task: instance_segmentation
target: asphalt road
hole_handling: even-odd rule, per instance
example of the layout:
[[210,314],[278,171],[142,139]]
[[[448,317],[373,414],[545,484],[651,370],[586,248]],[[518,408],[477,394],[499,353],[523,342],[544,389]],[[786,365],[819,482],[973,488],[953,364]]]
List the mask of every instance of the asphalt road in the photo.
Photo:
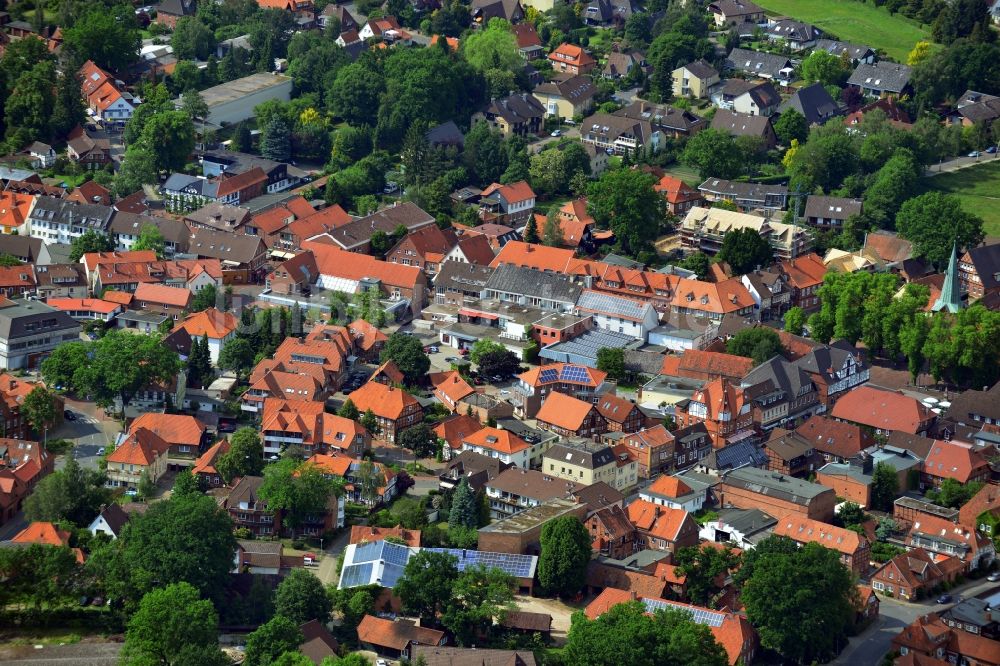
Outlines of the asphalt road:
[[879,595],[880,602],[880,612],[879,619],[861,634],[850,639],[850,645],[831,663],[847,666],[861,666],[876,665],[890,649],[892,639],[899,634],[901,630],[925,613],[944,610],[955,603],[961,598],[972,598],[980,595],[988,590],[1000,589],[997,584],[983,580],[971,582],[954,589],[951,593],[956,601],[948,604],[937,604],[933,599],[917,603],[909,603]]
[[964,156],[956,157],[946,161],[928,166],[924,174],[929,177],[935,176],[941,173],[948,173],[974,166],[981,163],[992,161],[1000,157],[1000,152],[991,154],[982,152],[979,157],[972,157]]
[[[100,456],[98,450],[112,446],[120,427],[117,421],[107,420],[83,411],[85,409],[93,410],[93,405],[85,405],[81,403],[74,403],[67,400],[67,409],[76,415],[76,420],[66,420],[55,430],[49,433],[49,439],[71,439],[75,444],[70,454],[85,468],[96,469]],[[56,462],[56,468],[61,469],[65,464],[66,456],[58,456]]]

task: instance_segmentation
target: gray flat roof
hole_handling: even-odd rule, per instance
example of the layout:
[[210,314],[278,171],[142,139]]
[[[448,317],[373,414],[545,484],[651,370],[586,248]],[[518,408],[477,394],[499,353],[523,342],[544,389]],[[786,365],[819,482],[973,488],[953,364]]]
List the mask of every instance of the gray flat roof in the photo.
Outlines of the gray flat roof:
[[555,498],[520,512],[509,518],[498,520],[487,526],[480,528],[479,532],[504,533],[522,533],[542,525],[552,519],[567,514],[581,504],[571,499]]
[[271,87],[284,84],[291,81],[290,77],[278,74],[264,73],[258,73],[215,86],[204,90],[200,94],[209,108],[236,100],[246,96]]

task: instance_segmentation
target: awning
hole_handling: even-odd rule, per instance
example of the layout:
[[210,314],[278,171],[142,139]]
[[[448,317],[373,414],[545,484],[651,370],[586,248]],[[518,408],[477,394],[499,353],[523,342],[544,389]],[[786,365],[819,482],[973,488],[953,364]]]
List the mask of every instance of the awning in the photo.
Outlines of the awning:
[[498,320],[500,315],[466,308],[461,308],[457,314],[461,315],[491,320]]
[[294,253],[277,250],[272,250],[270,253],[270,257],[284,260],[292,258],[296,255]]

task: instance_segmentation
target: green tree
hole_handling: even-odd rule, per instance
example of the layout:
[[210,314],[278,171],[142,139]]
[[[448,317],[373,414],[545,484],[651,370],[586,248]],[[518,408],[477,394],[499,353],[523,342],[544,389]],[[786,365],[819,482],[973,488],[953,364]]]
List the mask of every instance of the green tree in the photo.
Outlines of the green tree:
[[199,484],[198,480],[188,468],[178,473],[174,480],[174,483],[171,492],[171,496],[179,496],[200,493]]
[[794,109],[789,109],[781,113],[779,117],[773,124],[774,130],[781,144],[787,146],[791,145],[792,140],[797,140],[801,143],[806,141],[809,133],[809,127],[808,122],[802,114]]
[[475,493],[469,485],[467,480],[464,476],[455,490],[452,497],[448,523],[450,527],[460,527],[468,529],[474,529],[478,527],[479,518],[478,513],[478,501]]
[[231,435],[228,451],[220,456],[216,464],[216,469],[227,484],[234,479],[246,476],[256,476],[261,474],[264,465],[263,456],[263,446],[257,431],[253,428],[244,426]]
[[228,660],[218,647],[218,617],[211,601],[200,598],[197,589],[183,582],[152,590],[143,597],[137,610],[129,620],[122,652],[122,663],[133,664],[207,664],[213,666],[225,664]]
[[375,415],[372,409],[370,408],[365,411],[358,423],[363,427],[374,437],[381,433],[381,428]]
[[281,519],[285,528],[297,529],[309,517],[326,513],[330,497],[342,494],[342,480],[335,480],[329,477],[312,464],[302,465],[300,460],[285,458],[264,468],[264,480],[259,489],[259,494],[272,510],[281,510],[285,516]]
[[302,624],[314,619],[326,624],[332,609],[331,601],[319,579],[310,572],[304,569],[295,569],[283,579],[277,588],[275,598],[275,609],[277,614],[288,618],[298,624]]
[[523,238],[524,242],[532,244],[541,244],[541,238],[539,234],[538,225],[534,219],[527,221],[524,229]]
[[55,106],[55,94],[54,87],[56,80],[55,69],[51,62],[44,61],[19,76],[14,83],[13,90],[5,105],[5,116],[8,138],[19,145],[34,140],[49,138],[51,117]]
[[273,662],[273,666],[314,666],[312,659],[299,652],[288,651],[282,654]]
[[510,350],[505,349],[488,352],[480,356],[478,367],[480,374],[489,377],[498,377],[502,380],[508,379],[519,372],[520,368],[520,357]]
[[493,18],[489,22],[485,30],[476,31],[462,41],[461,46],[462,52],[467,62],[480,73],[495,69],[510,71],[517,71],[523,64],[518,48],[516,40],[510,25],[505,19]]
[[68,522],[78,526],[88,526],[101,510],[101,506],[108,503],[111,497],[110,489],[105,488],[106,476],[98,470],[84,470],[72,455],[67,457],[65,466],[41,479],[26,500],[24,506],[25,517],[31,521]]
[[784,330],[795,335],[802,335],[805,328],[807,317],[801,307],[795,306],[787,311],[784,316]]
[[58,140],[64,140],[73,129],[84,122],[86,118],[86,106],[81,95],[81,83],[77,75],[70,71],[64,71],[57,80],[54,106],[50,124],[51,134]]
[[381,468],[369,459],[364,459],[359,466],[356,478],[361,500],[367,505],[371,505],[375,504],[379,497],[379,488],[383,486],[385,482],[385,475]]
[[503,137],[498,131],[493,130],[486,122],[482,121],[473,125],[465,139],[463,154],[463,159],[467,168],[478,182],[488,183],[497,182],[508,166],[508,155]]
[[156,492],[156,486],[150,477],[148,470],[143,470],[136,486],[138,497],[144,501],[152,499]]
[[704,280],[708,277],[712,261],[710,257],[703,252],[697,251],[688,255],[682,260],[676,264],[680,268],[694,272],[698,280]]
[[[544,225],[542,239],[543,244],[550,247],[559,247],[563,245],[564,241],[563,234],[558,215],[558,211],[550,211],[548,216]],[[528,223],[533,225],[533,222]]]
[[850,69],[846,68],[841,58],[822,50],[817,50],[812,52],[802,61],[801,70],[802,79],[808,82],[817,82],[827,86],[833,86],[842,87],[850,73]]
[[207,334],[203,334],[201,338],[197,338],[192,341],[190,354],[187,362],[188,382],[195,386],[200,386],[206,383],[212,376],[210,353],[208,346]]
[[599,179],[589,187],[588,210],[600,227],[611,229],[615,234],[617,246],[625,253],[637,253],[647,248],[658,235],[666,213],[664,198],[653,189],[655,177],[642,171],[626,169],[615,169],[604,172]]
[[723,666],[729,663],[725,650],[716,641],[709,627],[695,623],[688,612],[676,610],[660,610],[650,615],[641,601],[632,601],[614,606],[593,621],[581,612],[574,613],[564,654],[565,662],[577,666],[604,666],[618,663],[639,666]]
[[120,197],[124,197],[141,190],[143,185],[151,185],[158,182],[158,167],[156,154],[149,146],[140,141],[129,145],[124,154],[119,172],[115,179],[114,186],[115,193]]
[[503,345],[489,338],[480,338],[474,343],[469,352],[468,359],[473,363],[478,364],[483,356],[489,353],[503,351],[506,349]]
[[114,243],[110,237],[97,231],[87,230],[82,235],[72,240],[69,258],[71,262],[75,263],[79,261],[83,254],[94,252],[109,252],[115,249]]
[[437,449],[437,439],[434,433],[426,423],[419,423],[406,429],[397,436],[397,443],[402,447],[413,451],[415,456],[419,458],[427,458],[433,456]]
[[219,600],[230,573],[236,548],[231,519],[213,498],[199,494],[180,496],[152,503],[143,515],[132,517],[117,539],[95,552],[88,563],[93,574],[102,580],[109,597],[121,600],[129,608],[133,608],[145,594],[156,588],[182,582],[191,584],[206,598]]
[[954,244],[961,248],[971,248],[980,244],[984,238],[983,219],[963,210],[959,198],[933,191],[910,199],[901,205],[896,218],[896,228],[901,236],[913,242],[915,253],[942,267],[947,263]]
[[352,400],[348,398],[337,412],[339,416],[355,421],[357,421],[360,415],[360,413]]
[[279,115],[275,115],[263,129],[260,144],[261,155],[268,159],[285,162],[291,158],[291,130],[285,119]]
[[771,358],[784,352],[779,336],[773,329],[765,327],[756,327],[741,330],[726,342],[726,353],[751,358],[757,364],[763,363]]
[[[133,250],[148,250],[153,251],[156,255],[157,259],[162,259],[164,255],[166,241],[161,231],[157,226],[150,224],[146,224],[141,228],[139,236],[131,248]],[[196,301],[201,292],[195,296]]]
[[238,122],[235,128],[230,146],[231,150],[237,152],[249,152],[252,147],[252,136],[250,126],[246,120]]
[[37,612],[45,608],[55,609],[72,603],[78,598],[87,581],[81,574],[75,553],[69,547],[56,547],[39,544],[26,545],[26,547],[12,548],[0,548],[0,574],[5,582],[0,588],[0,603],[5,607],[12,605],[29,606]]
[[717,256],[719,260],[728,263],[732,270],[734,275],[743,275],[756,269],[765,267],[771,264],[774,258],[773,249],[757,230],[749,228],[726,231],[721,248]]
[[442,624],[454,634],[459,644],[467,646],[475,643],[480,636],[486,635],[492,630],[495,622],[501,623],[509,612],[516,609],[513,591],[517,588],[517,583],[513,576],[499,569],[477,566],[466,569],[452,583],[450,596],[441,619]]
[[652,39],[651,24],[650,16],[644,12],[637,12],[630,15],[626,21],[624,29],[624,33],[626,40],[632,48],[644,49]]
[[110,9],[103,5],[93,6],[83,15],[76,17],[71,27],[63,31],[63,50],[72,57],[74,71],[87,60],[91,60],[100,67],[114,71],[120,71],[138,60],[141,43],[141,37],[133,8],[126,4],[115,4]]
[[700,547],[687,547],[679,550],[676,559],[679,571],[685,578],[688,597],[693,604],[706,607],[712,607],[712,601],[725,587],[725,580],[728,572],[736,567],[740,557],[728,547],[717,548],[712,545],[704,545]]
[[[841,563],[839,554],[816,543],[810,543],[791,552],[767,552],[754,558],[752,571],[742,590],[742,598],[750,622],[757,630],[764,646],[777,652],[787,659],[802,663],[830,657],[842,646],[854,617],[856,590],[851,572]],[[801,586],[800,580],[810,580],[810,586]],[[811,640],[803,641],[802,635],[808,635]]]
[[938,487],[927,492],[926,496],[928,500],[943,507],[958,508],[966,503],[984,487],[982,482],[974,481],[963,484],[953,478],[945,478]]
[[811,131],[807,142],[799,147],[787,164],[787,169],[790,176],[790,189],[800,188],[804,191],[812,191],[818,187],[828,191],[841,187],[847,177],[858,170],[859,156],[859,147],[854,135],[847,131],[847,127],[839,123],[828,123]]
[[207,284],[195,293],[189,306],[190,312],[199,312],[216,306],[218,291],[214,284]]
[[193,150],[195,142],[193,121],[190,116],[182,111],[162,111],[149,118],[142,130],[141,140],[155,153],[157,169],[168,171],[177,171],[182,170]]
[[218,365],[221,369],[234,371],[239,375],[245,374],[252,368],[255,357],[255,353],[250,341],[244,338],[236,337],[225,344],[220,351],[218,361]]
[[34,432],[47,436],[47,431],[55,422],[57,415],[54,393],[43,386],[35,386],[24,398],[20,406],[21,413]]
[[543,525],[540,538],[541,550],[538,565],[538,580],[543,589],[550,593],[566,596],[576,594],[583,586],[586,579],[586,569],[591,557],[592,540],[585,526],[574,516],[565,516],[549,521]]
[[247,636],[244,665],[249,666],[270,666],[283,653],[297,650],[299,645],[304,641],[304,636],[294,621],[281,615],[277,615]]
[[205,60],[215,51],[216,41],[213,32],[198,19],[194,17],[183,17],[178,19],[171,37],[171,44],[175,56],[181,60]]
[[394,593],[400,597],[405,611],[418,616],[427,621],[436,622],[437,615],[447,607],[452,595],[452,584],[458,578],[457,559],[451,554],[426,551],[422,551],[409,558],[403,574],[394,588]]
[[380,355],[381,363],[392,360],[403,374],[408,385],[419,385],[430,368],[430,360],[424,352],[420,340],[414,337],[393,333],[386,343]]
[[686,164],[699,170],[699,176],[703,179],[711,177],[726,178],[733,178],[744,172],[745,168],[732,135],[724,131],[713,129],[706,129],[696,134],[688,140],[681,155],[681,160]]
[[899,491],[899,482],[896,468],[884,462],[877,462],[873,470],[871,489],[871,508],[880,511],[890,511]]
[[354,127],[371,126],[375,124],[377,111],[379,107],[380,97],[385,90],[385,82],[383,77],[359,61],[341,68],[337,74],[332,85],[327,88],[326,98],[329,109],[335,115]]
[[596,359],[598,369],[606,373],[612,379],[620,381],[626,378],[627,374],[624,358],[624,350],[620,348],[602,348],[598,350]]

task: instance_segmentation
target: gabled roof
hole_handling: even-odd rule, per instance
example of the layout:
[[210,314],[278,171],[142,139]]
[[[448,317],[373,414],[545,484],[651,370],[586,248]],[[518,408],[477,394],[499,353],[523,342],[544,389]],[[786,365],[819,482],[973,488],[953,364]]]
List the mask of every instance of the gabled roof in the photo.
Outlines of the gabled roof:
[[909,85],[912,69],[906,65],[880,60],[874,64],[860,63],[848,79],[847,85],[887,92],[900,93]]
[[142,414],[131,423],[130,432],[140,428],[145,428],[155,433],[171,444],[182,444],[195,447],[199,446],[207,426],[193,416],[180,414],[167,414],[147,412]]
[[788,109],[794,109],[803,115],[809,124],[821,124],[840,111],[839,106],[820,82],[799,89],[779,107],[779,111],[783,112]]
[[656,478],[652,484],[647,488],[647,492],[671,498],[679,498],[692,493],[694,491],[679,477],[664,474]]
[[159,304],[177,308],[187,308],[192,300],[192,294],[189,289],[150,283],[140,283],[134,293],[134,299],[142,303]]
[[609,393],[602,396],[598,399],[597,407],[598,411],[607,421],[617,423],[624,423],[629,417],[633,413],[638,410],[638,406],[633,402],[624,398]]
[[412,644],[437,645],[442,644],[446,636],[443,632],[423,627],[418,627],[410,621],[402,620],[393,621],[376,617],[369,615],[365,615],[357,627],[358,640],[362,643],[401,651],[407,648]]
[[780,262],[780,269],[792,286],[801,289],[817,286],[822,283],[827,270],[822,258],[813,252],[802,256]]
[[430,373],[428,377],[434,389],[435,394],[444,404],[454,407],[458,401],[476,391],[469,385],[457,370],[450,371],[435,373]]
[[774,528],[774,535],[787,537],[799,543],[816,543],[841,553],[849,555],[855,554],[862,546],[866,545],[866,539],[852,530],[835,526],[816,520],[810,519],[795,513],[790,513],[779,519]]
[[406,408],[420,404],[411,395],[404,390],[372,381],[369,381],[348,396],[362,414],[371,409],[376,416],[391,420],[395,420],[401,417]]
[[725,63],[728,68],[751,74],[773,78],[777,78],[781,70],[790,67],[791,63],[787,56],[738,48],[733,48],[730,53]]
[[492,183],[482,193],[483,198],[487,197],[496,191],[503,199],[509,203],[520,203],[535,199],[536,196],[528,183],[524,180],[509,184]]
[[874,444],[874,438],[860,426],[840,421],[824,415],[814,415],[795,430],[802,438],[810,442],[814,449],[823,453],[846,460],[857,454],[862,450]]
[[227,440],[221,439],[198,458],[191,470],[193,475],[206,474],[210,475],[218,473],[215,467],[215,465],[219,457],[229,451],[230,445]]
[[989,463],[983,455],[969,444],[962,442],[954,441],[936,440],[924,462],[923,470],[925,474],[939,478],[951,478],[963,484],[969,482],[989,468]]
[[351,544],[364,543],[374,541],[383,540],[387,537],[396,537],[404,540],[408,546],[415,547],[420,547],[421,534],[421,530],[411,530],[401,527],[393,527],[389,528],[365,525],[353,525],[350,532],[349,543]]
[[38,521],[30,523],[27,527],[16,534],[11,540],[13,543],[36,544],[55,546],[68,546],[69,543],[70,533],[59,528],[51,522]]
[[710,128],[727,132],[736,136],[744,136],[767,137],[772,131],[770,117],[766,116],[744,114],[726,109],[718,109],[713,117]]
[[551,391],[536,415],[536,420],[560,428],[571,431],[577,431],[582,427],[585,420],[594,408],[594,405],[557,391]]
[[511,455],[530,448],[529,444],[515,434],[507,430],[503,430],[493,427],[485,427],[467,435],[463,439],[463,445],[488,449],[502,455]]
[[740,380],[749,373],[753,367],[753,359],[726,353],[691,349],[687,349],[679,356],[668,355],[664,357],[661,369],[661,374],[670,376],[691,377],[700,376],[705,374],[715,377],[724,377],[735,380]]
[[461,443],[466,437],[483,428],[483,425],[476,419],[465,414],[457,414],[445,419],[435,426],[433,430],[436,436],[446,441],[452,449],[461,449]]
[[548,58],[553,61],[559,63],[568,63],[579,67],[582,66],[591,65],[596,63],[595,59],[580,46],[567,43],[562,43],[549,54]]
[[663,506],[641,499],[637,499],[628,505],[627,509],[629,520],[639,529],[661,539],[668,541],[675,541],[680,535],[682,529],[686,524],[689,526],[694,523],[686,510]]
[[421,281],[423,274],[419,268],[381,261],[373,257],[343,250],[333,245],[316,241],[307,241],[302,243],[302,248],[314,252],[320,273],[325,276],[336,277],[357,281],[367,277],[380,280],[387,285],[412,289]]
[[146,466],[152,465],[161,455],[165,455],[171,445],[155,433],[145,428],[133,428],[130,433],[106,459],[110,463]]

